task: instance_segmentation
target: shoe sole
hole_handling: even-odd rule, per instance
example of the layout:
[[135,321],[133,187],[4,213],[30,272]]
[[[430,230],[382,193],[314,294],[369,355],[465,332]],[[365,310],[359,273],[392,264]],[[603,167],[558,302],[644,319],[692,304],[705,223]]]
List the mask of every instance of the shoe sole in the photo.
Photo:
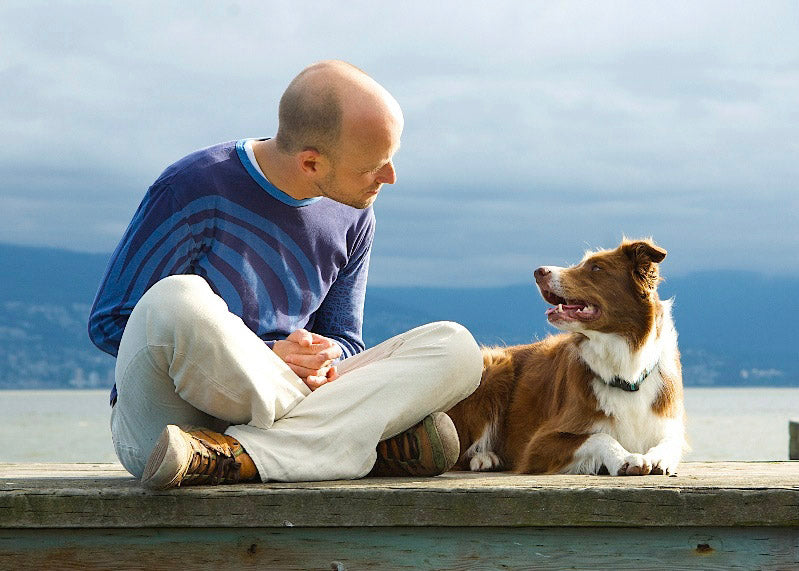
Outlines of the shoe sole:
[[[439,474],[447,471],[453,467],[457,462],[460,452],[460,443],[456,428],[451,418],[445,412],[435,412],[424,419],[425,428],[430,436],[431,444],[433,451],[433,458],[436,465],[436,468],[440,470]],[[449,437],[443,436],[449,433]]]
[[185,460],[186,456],[186,441],[182,431],[177,425],[168,425],[163,430],[154,448],[149,457],[141,478],[141,484],[147,488],[157,490],[169,489],[179,486],[188,466]]

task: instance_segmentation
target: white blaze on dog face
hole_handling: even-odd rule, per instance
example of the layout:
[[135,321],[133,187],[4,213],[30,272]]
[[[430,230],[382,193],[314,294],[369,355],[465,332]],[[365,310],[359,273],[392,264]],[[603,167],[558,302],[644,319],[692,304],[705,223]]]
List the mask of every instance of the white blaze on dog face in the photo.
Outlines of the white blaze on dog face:
[[664,259],[666,252],[648,240],[624,241],[617,249],[588,253],[579,264],[568,268],[545,266],[535,270],[535,278],[541,294],[554,307],[547,311],[547,319],[557,328],[567,331],[581,331],[588,330],[619,334],[630,341],[632,347],[643,343],[655,319],[657,299],[656,287],[659,281],[658,263]]

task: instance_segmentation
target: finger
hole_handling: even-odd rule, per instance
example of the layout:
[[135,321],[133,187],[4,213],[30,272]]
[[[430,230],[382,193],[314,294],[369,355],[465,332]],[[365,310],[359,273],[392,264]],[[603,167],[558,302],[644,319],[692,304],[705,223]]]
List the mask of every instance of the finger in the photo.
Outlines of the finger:
[[323,345],[330,346],[337,345],[337,343],[331,339],[316,333],[312,332],[310,334],[313,340],[313,343]]
[[327,361],[337,359],[341,354],[340,348],[336,347],[332,347],[322,348],[317,345],[313,345],[309,347],[301,347],[298,345],[294,344],[291,350],[286,351],[286,357],[289,358],[296,356],[297,357],[303,357],[316,356],[320,357],[322,361]]
[[[289,364],[289,367],[300,377],[304,380],[309,376],[322,378],[323,377],[327,379],[330,370],[335,368],[329,365],[329,362],[318,368],[304,366],[300,364]],[[336,378],[338,375],[336,372]]]
[[312,375],[305,378],[304,381],[305,383],[312,391],[318,388],[328,382],[327,377],[323,376],[314,376]]
[[335,366],[331,366],[328,370],[326,375],[327,377],[327,381],[330,382],[336,380],[339,376],[339,375]]
[[291,341],[287,338],[284,342],[288,347],[283,351],[287,356],[292,355],[314,355],[319,353],[319,347],[312,345],[301,345],[295,341]]
[[333,360],[326,357],[322,354],[309,355],[301,354],[291,354],[286,357],[286,363],[303,367],[314,370],[314,372],[323,367],[329,366]]
[[343,354],[341,347],[337,342],[333,340],[313,332],[309,332],[303,329],[298,329],[286,338],[287,341],[290,341],[301,347],[303,353],[313,353],[325,350],[330,350],[332,355],[328,358],[337,359]]
[[342,352],[341,346],[335,341],[331,339],[318,334],[312,332],[311,334],[313,337],[315,345],[326,346],[334,349],[337,353],[334,358],[337,358],[341,356]]
[[318,369],[313,369],[289,363],[287,363],[293,372],[299,377],[304,380],[309,376],[314,376],[318,374]]
[[332,355],[331,359],[337,359],[341,357],[343,353],[341,346],[337,343],[333,341],[333,345],[330,348],[330,353],[328,354]]
[[323,357],[327,360],[334,360],[340,357],[342,353],[341,349],[337,344],[336,346],[323,349],[316,354]]
[[291,341],[303,347],[310,347],[313,343],[313,337],[311,333],[306,330],[302,329],[297,329],[288,336],[285,340]]

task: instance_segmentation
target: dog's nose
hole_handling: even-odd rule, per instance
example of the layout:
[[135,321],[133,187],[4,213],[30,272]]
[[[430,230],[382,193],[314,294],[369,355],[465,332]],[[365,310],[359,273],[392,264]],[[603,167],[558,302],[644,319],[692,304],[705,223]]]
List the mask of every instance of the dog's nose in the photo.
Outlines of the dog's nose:
[[549,275],[552,272],[546,267],[538,267],[534,272],[534,276],[536,280],[539,280]]

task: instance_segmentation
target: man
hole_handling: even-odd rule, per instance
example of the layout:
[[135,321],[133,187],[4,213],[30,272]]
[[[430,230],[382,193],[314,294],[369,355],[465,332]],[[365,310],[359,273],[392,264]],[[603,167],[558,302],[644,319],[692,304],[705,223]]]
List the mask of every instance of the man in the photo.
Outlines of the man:
[[269,480],[292,481],[356,478],[366,475],[435,475],[450,468],[459,455],[457,432],[444,412],[475,389],[482,373],[479,349],[470,334],[458,324],[441,322],[417,328],[363,352],[361,330],[367,271],[374,229],[372,205],[383,185],[397,180],[392,159],[399,146],[404,121],[398,104],[385,89],[357,68],[341,61],[326,61],[308,67],[293,80],[280,100],[278,133],[273,139],[233,141],[198,151],[169,166],[149,189],[110,262],[90,315],[89,332],[95,345],[117,357],[111,426],[115,449],[122,464],[147,487],[159,489],[192,484]]

